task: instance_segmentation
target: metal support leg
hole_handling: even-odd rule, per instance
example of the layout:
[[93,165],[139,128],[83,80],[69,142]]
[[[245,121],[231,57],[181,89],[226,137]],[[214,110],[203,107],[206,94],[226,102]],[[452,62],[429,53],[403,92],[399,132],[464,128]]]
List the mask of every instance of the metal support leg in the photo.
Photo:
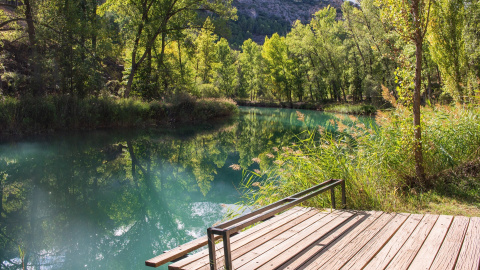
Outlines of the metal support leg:
[[233,270],[232,263],[232,259],[230,247],[230,235],[228,232],[224,232],[223,237],[224,250],[225,264],[225,269],[228,270]]
[[333,187],[329,190],[331,190],[331,195],[332,209],[336,209],[335,195],[335,191]]
[[210,270],[216,270],[216,259],[215,240],[214,235],[210,228],[208,228],[207,231],[208,242],[209,258]]
[[346,192],[345,181],[343,180],[341,184],[342,194],[342,208],[345,209],[346,207]]

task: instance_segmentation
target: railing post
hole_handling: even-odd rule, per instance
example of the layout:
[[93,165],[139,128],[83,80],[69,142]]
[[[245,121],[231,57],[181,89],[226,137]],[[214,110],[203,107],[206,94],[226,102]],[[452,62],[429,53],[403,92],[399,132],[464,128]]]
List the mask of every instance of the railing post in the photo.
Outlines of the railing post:
[[342,180],[341,184],[342,194],[342,208],[345,209],[346,207],[346,187],[345,180]]
[[332,209],[335,209],[336,208],[335,195],[335,191],[333,186],[330,190],[331,190],[331,195]]
[[209,258],[210,270],[216,270],[216,258],[215,239],[213,233],[210,227],[207,230],[208,244],[209,254]]
[[224,253],[225,263],[225,269],[228,270],[232,270],[233,268],[232,264],[232,260],[230,246],[230,234],[228,231],[224,231],[223,234]]

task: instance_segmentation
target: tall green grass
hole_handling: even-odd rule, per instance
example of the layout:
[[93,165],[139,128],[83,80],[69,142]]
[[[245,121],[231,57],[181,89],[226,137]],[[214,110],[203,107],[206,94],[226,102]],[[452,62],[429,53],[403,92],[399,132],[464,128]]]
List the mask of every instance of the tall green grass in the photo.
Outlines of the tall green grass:
[[222,117],[227,117],[238,112],[236,105],[233,101],[222,99],[195,99],[189,96],[180,96],[168,102],[159,101],[147,102],[135,99],[120,99],[108,97],[93,97],[82,99],[70,96],[49,96],[41,98],[26,98],[18,99],[6,97],[0,100],[0,134],[29,134],[49,132],[59,130],[70,130],[121,127],[132,127],[156,125],[161,124],[202,122]]
[[[446,187],[438,175],[443,171],[451,169],[480,156],[480,109],[456,106],[428,108],[423,109],[423,143],[426,174],[431,184],[427,186],[415,186],[410,179],[415,176],[413,150],[411,141],[413,137],[412,116],[409,110],[402,107],[390,112],[378,112],[376,119],[377,125],[365,126],[352,116],[342,116],[336,121],[329,123],[336,126],[337,132],[327,132],[328,128],[307,131],[309,136],[298,143],[281,149],[275,148],[270,152],[262,154],[258,159],[261,170],[247,173],[244,178],[245,192],[245,203],[251,205],[265,205],[273,202],[332,178],[346,180],[348,208],[359,209],[374,209],[388,211],[422,211],[434,198],[432,191],[437,194],[443,193],[437,189]],[[318,207],[330,207],[329,193],[309,201],[306,205]],[[479,185],[465,187],[475,192],[478,198]]]

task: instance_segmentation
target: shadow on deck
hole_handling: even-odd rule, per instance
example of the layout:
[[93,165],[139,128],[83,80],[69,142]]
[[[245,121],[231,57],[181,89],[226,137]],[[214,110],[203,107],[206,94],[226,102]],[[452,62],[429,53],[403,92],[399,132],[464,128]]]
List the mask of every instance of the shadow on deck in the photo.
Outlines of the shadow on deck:
[[[480,218],[472,217],[394,213],[375,211],[336,210],[328,212],[310,208],[294,207],[263,222],[257,222],[252,218],[244,220],[242,226],[255,221],[256,225],[235,235],[231,234],[215,245],[214,265],[208,249],[194,254],[170,264],[168,269],[225,269],[225,262],[231,261],[231,269],[407,269],[480,269]],[[147,261],[148,266],[158,266],[177,258],[208,243],[208,238],[204,237],[193,241]],[[225,222],[221,230],[236,232],[238,223]],[[216,241],[223,238],[219,236],[215,236]],[[225,250],[229,257],[225,258]]]

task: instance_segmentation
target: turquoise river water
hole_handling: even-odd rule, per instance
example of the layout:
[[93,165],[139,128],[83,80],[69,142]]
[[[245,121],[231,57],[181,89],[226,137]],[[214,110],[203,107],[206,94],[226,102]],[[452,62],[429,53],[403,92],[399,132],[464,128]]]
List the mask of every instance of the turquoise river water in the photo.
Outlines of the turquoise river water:
[[305,122],[298,121],[296,110],[256,108],[241,108],[240,116],[220,124],[145,130],[105,130],[53,135],[0,143],[0,269],[55,269],[150,269],[144,265],[144,261],[167,250],[205,234],[206,228],[222,219],[228,209],[236,210],[236,205],[241,199],[241,189],[242,171],[230,169],[231,164],[238,164],[244,169],[257,169],[252,159],[276,146],[287,145],[295,140],[294,136],[307,128],[315,129],[319,125],[325,126],[335,115],[312,111],[300,111],[305,114]]

